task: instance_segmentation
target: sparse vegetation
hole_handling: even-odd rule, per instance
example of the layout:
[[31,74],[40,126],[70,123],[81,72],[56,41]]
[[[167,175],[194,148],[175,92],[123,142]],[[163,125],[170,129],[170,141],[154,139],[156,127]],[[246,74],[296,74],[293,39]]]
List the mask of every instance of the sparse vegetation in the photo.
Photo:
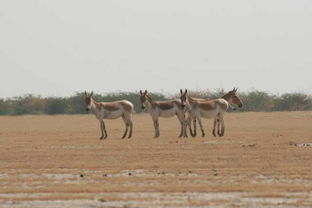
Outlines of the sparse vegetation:
[[[80,92],[72,96],[68,97],[42,97],[29,94],[23,96],[6,99],[0,99],[0,115],[13,115],[36,114],[85,114],[84,93]],[[312,96],[302,93],[287,93],[280,95],[271,94],[263,91],[254,90],[247,92],[240,92],[239,94],[244,103],[244,107],[240,110],[245,111],[262,111],[266,112],[277,111],[301,111],[312,110]],[[133,103],[136,112],[141,112],[139,97],[139,92],[121,92],[119,93],[95,94],[94,96],[96,100],[103,101],[110,101],[126,99]],[[213,90],[215,91],[203,90],[197,90],[189,92],[192,96],[202,98],[215,98],[220,97],[227,92],[223,89]],[[156,100],[163,100],[177,97],[180,95],[167,95],[159,93],[152,93],[151,96]]]

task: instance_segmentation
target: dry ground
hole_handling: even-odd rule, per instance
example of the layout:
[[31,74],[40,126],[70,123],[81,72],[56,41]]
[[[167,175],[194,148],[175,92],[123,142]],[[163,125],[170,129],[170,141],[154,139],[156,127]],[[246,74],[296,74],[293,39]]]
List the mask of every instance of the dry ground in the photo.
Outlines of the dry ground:
[[99,141],[99,124],[92,115],[67,116],[34,116],[0,117],[0,207],[165,207],[312,207],[312,112],[287,112],[283,113],[234,113],[226,115],[226,135],[222,138],[211,137],[212,120],[205,120],[207,135],[204,139],[200,137],[183,139],[177,138],[179,126],[176,118],[160,119],[161,135],[159,139],[153,139],[153,128],[150,116],[146,114],[134,116],[134,137],[130,139],[120,139],[124,129],[122,119],[105,121],[110,138]]

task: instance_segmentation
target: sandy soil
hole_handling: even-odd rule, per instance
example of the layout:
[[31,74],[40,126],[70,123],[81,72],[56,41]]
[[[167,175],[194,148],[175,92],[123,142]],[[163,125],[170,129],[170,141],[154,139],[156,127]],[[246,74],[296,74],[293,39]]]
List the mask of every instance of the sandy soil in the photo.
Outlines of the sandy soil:
[[0,207],[54,207],[171,207],[312,207],[312,112],[285,112],[283,113],[233,113],[225,115],[226,135],[222,138],[214,138],[211,134],[212,120],[206,120],[205,124],[207,136],[194,138],[178,138],[179,124],[176,118],[160,119],[161,136],[158,140],[153,138],[153,126],[150,116],[146,114],[134,116],[134,133],[132,139],[120,139],[124,129],[122,120],[106,120],[109,138],[105,140],[98,140],[100,135],[98,121],[91,115],[69,116],[34,116],[0,117]]

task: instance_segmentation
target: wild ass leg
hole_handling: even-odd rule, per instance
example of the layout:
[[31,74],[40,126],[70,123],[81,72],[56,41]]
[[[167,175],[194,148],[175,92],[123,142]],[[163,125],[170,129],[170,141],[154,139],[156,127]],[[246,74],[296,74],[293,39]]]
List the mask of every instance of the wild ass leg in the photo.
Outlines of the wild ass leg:
[[103,121],[100,120],[99,123],[100,121],[100,128],[101,134],[100,139],[103,139],[104,137],[103,125],[102,124]]
[[160,135],[159,124],[159,120],[157,118],[156,125],[157,133],[156,137],[158,138]]
[[190,116],[189,116],[187,120],[187,125],[189,129],[190,134],[193,138],[194,137],[193,130],[192,132],[191,124],[192,120]]
[[193,132],[193,137],[196,137],[197,132],[196,131],[196,119],[193,119],[193,129],[194,127]]
[[[128,127],[130,127],[130,129],[129,134],[127,138],[131,138],[132,136],[133,123],[132,120],[132,115],[130,114],[131,115],[126,115],[123,117],[124,119],[125,124],[127,125],[127,129],[126,131],[128,130]],[[124,137],[127,135],[127,132],[126,133],[125,131]]]
[[214,118],[213,126],[213,130],[212,133],[215,138],[216,136],[216,135],[215,131],[217,122],[217,118]]
[[187,134],[186,129],[187,121],[185,120],[184,113],[180,113],[180,115],[178,112],[177,116],[180,122],[181,128],[179,137],[188,137]]
[[179,114],[178,112],[177,116],[180,122],[181,127],[180,132],[179,138],[180,137],[187,137],[187,134],[185,130],[186,122],[184,118],[184,115],[183,114]]
[[180,133],[178,137],[181,138],[184,134],[184,129],[183,125],[184,127],[184,122],[182,121],[180,121],[180,127],[181,125],[180,132]]
[[225,130],[225,128],[223,116],[220,117],[221,121],[221,135],[219,136],[224,136]]
[[125,123],[126,127],[125,131],[122,137],[123,140],[126,136],[128,132],[129,125],[127,123],[126,125]]
[[199,123],[202,133],[202,137],[206,136],[205,135],[205,133],[203,127],[202,122],[200,117],[197,117],[197,119]]
[[129,138],[133,137],[132,136],[132,134],[133,124],[131,120],[129,125],[130,127],[130,129],[128,137]]
[[124,115],[122,117],[126,127],[125,131],[122,137],[123,140],[126,136],[128,131],[128,129],[129,125]]
[[183,129],[184,127],[183,134],[186,139],[188,137],[187,130],[187,120],[184,120],[183,123]]
[[100,139],[107,138],[107,133],[105,127],[104,121],[102,120],[100,120],[101,135]]
[[221,123],[220,116],[218,116],[217,119],[217,132],[219,136],[222,136],[221,127]]
[[108,136],[105,125],[104,121],[102,121],[103,129],[105,134],[104,138],[105,140]]
[[[196,118],[194,118],[190,113],[187,119],[187,126],[189,127],[189,131],[192,137],[195,137],[196,135]],[[193,122],[194,129],[192,131],[192,120]]]
[[154,138],[158,138],[160,134],[159,131],[159,125],[158,116],[157,118],[153,118],[153,120],[155,132]]

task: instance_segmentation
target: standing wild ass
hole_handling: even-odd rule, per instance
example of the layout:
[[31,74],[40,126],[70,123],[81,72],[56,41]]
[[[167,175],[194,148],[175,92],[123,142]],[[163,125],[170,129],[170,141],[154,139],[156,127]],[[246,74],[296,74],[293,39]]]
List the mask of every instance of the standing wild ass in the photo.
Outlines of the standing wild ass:
[[132,134],[133,123],[132,120],[132,114],[134,111],[133,104],[127,100],[123,100],[111,102],[98,102],[94,100],[92,96],[94,92],[89,93],[85,92],[85,96],[86,110],[88,111],[90,110],[100,122],[101,134],[101,135],[100,139],[107,138],[108,135],[106,131],[105,125],[103,119],[115,119],[121,117],[122,117],[126,127],[124,134],[123,134],[122,138],[125,138],[128,132],[128,128],[130,127],[130,131],[128,137],[129,138],[131,138]]
[[187,137],[185,129],[186,125],[184,113],[184,106],[179,99],[175,100],[161,101],[153,101],[151,97],[147,94],[147,90],[146,89],[143,93],[141,89],[140,91],[140,96],[141,106],[144,111],[145,107],[147,111],[152,117],[152,118],[154,125],[155,131],[155,135],[154,137],[156,138],[160,136],[159,127],[159,117],[172,117],[176,115],[177,116],[179,120],[181,125],[181,129],[179,137],[183,137],[181,136]]
[[[214,118],[214,122],[212,134],[216,137],[215,130],[217,125],[217,132],[219,136],[223,136],[225,131],[224,118],[223,120],[224,114],[227,110],[230,105],[237,105],[240,109],[242,106],[242,100],[238,97],[236,93],[238,89],[232,88],[234,89],[230,91],[221,98],[208,100],[196,98],[193,98],[187,95],[187,90],[183,93],[181,89],[181,96],[180,98],[182,103],[185,103],[186,107],[186,111],[188,112],[187,124],[189,128],[191,134],[194,138],[196,135],[196,120],[198,120],[202,133],[203,138],[205,134],[202,124],[201,117],[206,118]],[[192,119],[194,122],[194,133],[192,132],[191,127],[191,123]]]

